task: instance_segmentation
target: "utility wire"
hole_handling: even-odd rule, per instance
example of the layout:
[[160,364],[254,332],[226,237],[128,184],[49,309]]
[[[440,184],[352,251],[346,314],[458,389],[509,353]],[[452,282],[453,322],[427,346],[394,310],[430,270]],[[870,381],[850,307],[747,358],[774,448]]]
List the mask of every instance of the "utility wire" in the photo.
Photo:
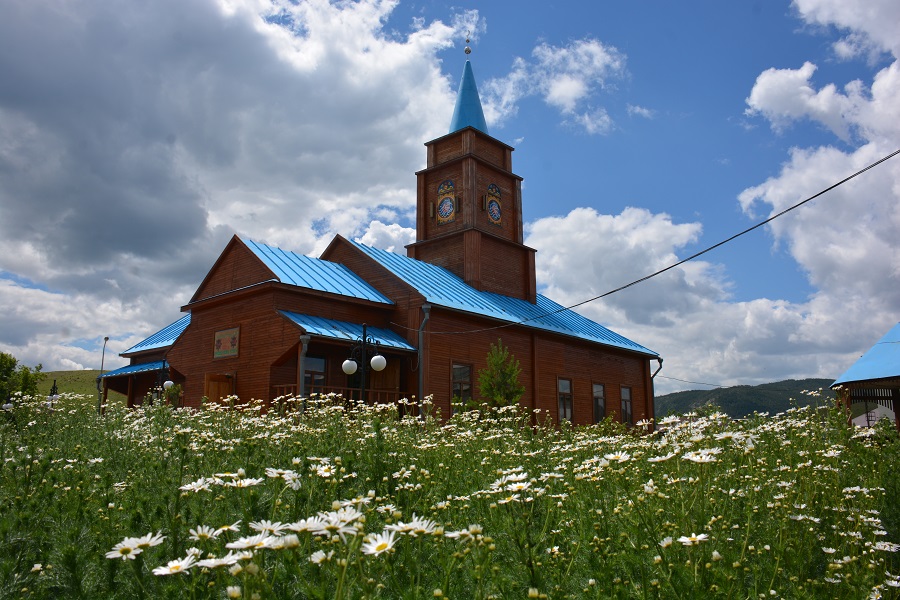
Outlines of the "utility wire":
[[[666,272],[703,255],[761,227],[827,193],[894,157],[900,153],[900,148],[889,154],[800,202],[736,234],[690,256],[674,263],[662,269],[607,292],[572,305],[514,322],[506,323],[492,327],[462,331],[430,331],[430,335],[452,335],[477,333],[501,329],[522,324],[566,311],[622,291]],[[390,324],[406,329],[413,329],[397,323]]]
[[690,384],[702,385],[711,386],[715,388],[728,388],[733,386],[728,386],[717,384],[691,381],[662,375],[657,375],[658,377]]

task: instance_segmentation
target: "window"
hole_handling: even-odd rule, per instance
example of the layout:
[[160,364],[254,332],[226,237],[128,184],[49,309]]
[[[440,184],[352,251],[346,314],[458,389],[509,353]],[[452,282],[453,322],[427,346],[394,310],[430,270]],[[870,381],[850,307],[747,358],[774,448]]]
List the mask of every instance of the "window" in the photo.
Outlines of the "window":
[[565,420],[571,422],[572,418],[573,399],[572,392],[572,383],[570,379],[563,379],[559,378],[558,383],[559,420],[561,421]]
[[314,393],[325,394],[325,383],[326,363],[325,358],[308,356],[304,358],[304,388],[307,396]]
[[594,383],[592,387],[593,391],[594,420],[595,424],[601,422],[606,416],[605,389],[604,385]]
[[451,414],[454,414],[460,410],[472,399],[472,365],[452,364],[452,378],[451,401],[453,403],[462,403],[462,406],[455,406],[451,404]]
[[629,425],[633,425],[633,408],[632,404],[631,387],[621,387],[621,408],[622,422]]

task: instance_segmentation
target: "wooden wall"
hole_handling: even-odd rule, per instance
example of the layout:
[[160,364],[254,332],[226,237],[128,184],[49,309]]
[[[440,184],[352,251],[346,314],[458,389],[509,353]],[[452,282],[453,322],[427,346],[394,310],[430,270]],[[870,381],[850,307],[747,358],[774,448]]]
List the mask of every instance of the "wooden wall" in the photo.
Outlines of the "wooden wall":
[[[285,355],[293,350],[299,342],[300,330],[276,311],[283,310],[320,316],[325,318],[359,323],[368,322],[375,326],[386,327],[391,312],[365,301],[356,302],[341,300],[330,294],[300,293],[280,284],[266,284],[246,293],[238,293],[232,298],[195,306],[192,310],[192,322],[169,352],[168,359],[172,368],[185,376],[185,403],[196,407],[205,393],[205,378],[207,374],[231,376],[235,386],[235,392],[242,400],[270,398],[272,386],[297,380],[295,374],[287,381],[280,380],[287,374],[272,367],[285,360]],[[213,358],[215,332],[240,327],[238,357]]]
[[571,379],[573,387],[573,420],[577,425],[594,422],[592,383],[605,385],[607,411],[618,419],[622,385],[632,389],[633,417],[635,422],[652,414],[652,391],[649,379],[649,358],[638,354],[579,341],[568,337],[517,327],[455,335],[438,332],[465,331],[496,326],[496,322],[434,308],[428,327],[428,357],[426,391],[434,395],[434,401],[445,416],[449,414],[451,395],[451,368],[453,363],[473,365],[473,390],[477,397],[477,372],[486,367],[486,357],[491,345],[500,339],[518,361],[522,370],[521,381],[527,389],[520,403],[530,408],[539,408],[556,421],[558,417],[557,392],[557,378]]
[[225,249],[219,260],[212,268],[191,301],[196,301],[271,279],[273,274],[247,247],[235,237]]

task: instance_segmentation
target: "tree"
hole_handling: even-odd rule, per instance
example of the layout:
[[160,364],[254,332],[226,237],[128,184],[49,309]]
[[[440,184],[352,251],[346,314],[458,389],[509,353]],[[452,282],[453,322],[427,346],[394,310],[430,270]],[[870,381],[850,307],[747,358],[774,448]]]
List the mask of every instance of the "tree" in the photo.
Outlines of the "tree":
[[17,359],[11,354],[0,352],[0,401],[5,401],[19,391],[24,395],[36,396],[38,392],[38,386],[44,378],[41,363],[32,368],[19,364]]
[[517,403],[525,392],[525,388],[519,381],[521,369],[518,361],[501,342],[498,338],[498,345],[491,344],[490,350],[487,356],[487,368],[479,370],[479,391],[483,399],[493,406],[509,406]]

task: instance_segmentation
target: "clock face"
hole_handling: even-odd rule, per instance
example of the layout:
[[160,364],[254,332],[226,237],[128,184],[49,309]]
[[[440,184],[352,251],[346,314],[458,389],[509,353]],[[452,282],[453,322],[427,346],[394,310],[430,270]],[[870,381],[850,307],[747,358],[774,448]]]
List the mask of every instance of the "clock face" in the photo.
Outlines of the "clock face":
[[496,224],[500,224],[501,220],[502,213],[500,204],[496,199],[491,199],[488,203],[487,209],[488,215],[491,221]]
[[438,214],[441,219],[448,219],[453,216],[454,210],[454,203],[452,198],[447,197],[442,199],[438,205]]

